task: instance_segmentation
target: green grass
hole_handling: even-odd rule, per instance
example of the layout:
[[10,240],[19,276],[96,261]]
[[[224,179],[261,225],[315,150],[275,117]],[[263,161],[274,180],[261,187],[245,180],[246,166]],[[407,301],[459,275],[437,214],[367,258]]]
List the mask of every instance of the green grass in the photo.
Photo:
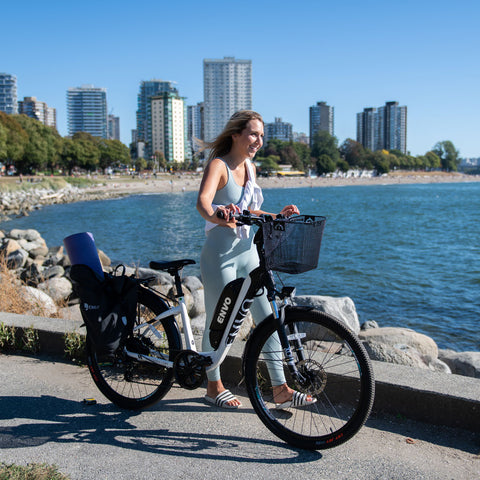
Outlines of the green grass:
[[26,466],[21,466],[13,464],[7,464],[2,462],[0,465],[0,480],[69,480],[70,477],[66,476],[60,472],[56,466],[44,464],[39,464],[33,463]]

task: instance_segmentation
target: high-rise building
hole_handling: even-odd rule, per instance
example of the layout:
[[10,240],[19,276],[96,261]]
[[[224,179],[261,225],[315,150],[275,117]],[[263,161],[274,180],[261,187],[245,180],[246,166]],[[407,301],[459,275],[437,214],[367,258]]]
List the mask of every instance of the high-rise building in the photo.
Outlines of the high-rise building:
[[378,128],[378,117],[376,108],[368,107],[370,108],[364,108],[363,112],[357,114],[357,142],[361,143],[364,147],[374,151],[376,150],[378,140],[377,136]]
[[141,81],[140,88],[137,98],[136,127],[137,133],[137,142],[140,142],[144,144],[144,153],[145,157],[151,157],[155,150],[152,149],[152,125],[151,98],[164,93],[172,93],[178,95],[178,91],[173,82],[153,79],[149,81]]
[[278,139],[284,141],[292,141],[293,137],[292,124],[285,122],[284,123],[280,117],[276,117],[274,123],[265,123],[264,134],[264,144],[266,145],[270,139]]
[[68,134],[71,136],[78,132],[86,132],[96,137],[107,138],[107,108],[106,89],[92,86],[94,85],[85,85],[75,88],[69,88],[67,92],[67,118]]
[[378,108],[379,142],[383,142],[382,148],[386,150],[399,150],[405,154],[407,150],[406,146],[407,136],[407,106],[399,106],[398,102],[390,101],[383,106]]
[[309,118],[310,132],[310,146],[312,146],[314,139],[315,134],[319,131],[327,131],[330,135],[334,136],[334,107],[327,105],[326,102],[317,102],[317,105],[311,106],[309,110],[310,114]]
[[373,151],[380,150],[398,150],[405,154],[407,151],[407,106],[401,106],[395,101],[390,101],[377,109],[373,108],[365,108],[363,112],[357,114],[357,141],[367,148]]
[[107,131],[108,133],[107,138],[111,140],[120,140],[120,120],[118,116],[114,116],[113,114],[108,114],[107,119]]
[[221,59],[204,59],[203,63],[204,77],[204,140],[211,141],[221,132],[233,113],[239,110],[252,110],[252,65],[251,60],[242,60],[231,57],[225,57]]
[[18,114],[17,93],[17,80],[15,75],[4,73],[0,73],[0,111],[9,114]]
[[56,127],[56,109],[48,106],[45,102],[38,101],[35,97],[24,97],[23,100],[18,102],[18,114],[24,114],[39,121],[47,126]]
[[167,162],[176,162],[183,163],[190,155],[186,148],[187,142],[186,108],[184,99],[175,93],[169,92],[165,92],[161,94],[151,97],[151,117],[152,133],[151,150],[153,155],[156,152],[162,152]]
[[[200,140],[204,139],[204,105],[202,101],[196,105],[192,105],[187,107],[187,139],[190,150],[193,156],[195,154],[200,150],[200,146],[195,139]],[[202,157],[202,153],[199,153],[199,156]]]

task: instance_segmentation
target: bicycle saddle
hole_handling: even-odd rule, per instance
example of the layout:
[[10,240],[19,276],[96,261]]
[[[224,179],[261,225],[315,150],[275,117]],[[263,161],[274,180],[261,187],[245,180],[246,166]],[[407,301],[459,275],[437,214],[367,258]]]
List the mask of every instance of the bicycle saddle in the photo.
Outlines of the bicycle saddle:
[[193,264],[197,263],[191,259],[179,259],[181,260],[165,261],[151,261],[149,265],[151,269],[167,271],[172,270],[181,270],[184,266]]

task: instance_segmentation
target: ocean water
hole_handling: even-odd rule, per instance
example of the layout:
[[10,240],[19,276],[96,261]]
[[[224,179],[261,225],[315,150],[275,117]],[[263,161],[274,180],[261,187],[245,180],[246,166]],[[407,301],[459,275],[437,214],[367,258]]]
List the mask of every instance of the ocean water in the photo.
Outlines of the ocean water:
[[[321,250],[318,269],[297,276],[281,275],[285,284],[296,285],[298,294],[349,296],[355,303],[360,321],[375,320],[382,326],[408,327],[432,337],[441,348],[449,348],[459,351],[480,351],[480,183],[329,187],[265,190],[264,210],[278,212],[285,203],[296,203],[302,213],[325,215],[327,219]],[[34,228],[39,231],[49,246],[61,245],[63,238],[71,234],[86,231],[92,232],[97,246],[114,260],[146,266],[151,259],[192,258],[198,262],[204,239],[203,221],[195,209],[196,192],[170,194],[138,195],[110,200],[48,206],[25,217],[0,223],[1,230]],[[185,274],[199,275],[198,264],[185,269]]]

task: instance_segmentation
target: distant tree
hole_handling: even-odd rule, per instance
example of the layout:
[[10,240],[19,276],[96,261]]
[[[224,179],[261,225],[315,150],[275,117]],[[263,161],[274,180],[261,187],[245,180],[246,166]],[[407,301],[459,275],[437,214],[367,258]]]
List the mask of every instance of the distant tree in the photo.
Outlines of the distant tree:
[[424,156],[424,163],[426,168],[429,169],[437,169],[441,168],[441,160],[439,156],[434,152],[432,151],[428,151]]
[[284,142],[278,139],[270,139],[263,149],[263,156],[267,157],[271,155],[276,155],[280,156],[280,150],[282,149],[283,145]]
[[99,150],[100,157],[99,158],[99,164],[100,168],[104,169],[121,165],[129,165],[131,162],[130,152],[127,146],[118,140],[98,139],[97,143]]
[[280,150],[280,158],[282,163],[285,164],[291,165],[294,170],[303,170],[303,164],[299,158],[297,153],[295,149],[294,149],[292,145],[287,144],[282,146]]
[[337,162],[336,166],[339,171],[346,173],[350,168],[350,166],[345,160],[341,159]]
[[65,171],[68,172],[68,175],[71,176],[74,170],[79,164],[79,145],[70,138],[63,138],[62,148],[60,152],[60,164]]
[[25,146],[22,158],[17,161],[16,165],[18,170],[22,173],[31,173],[36,171],[49,169],[53,173],[54,167],[58,160],[58,150],[60,147],[59,135],[56,129],[45,125],[39,121],[22,114],[14,116],[28,136],[28,140]]
[[280,157],[275,155],[271,155],[265,158],[262,158],[260,165],[260,169],[262,173],[264,172],[271,173],[279,170],[279,167]]
[[322,175],[328,173],[334,172],[336,168],[336,164],[335,162],[329,155],[325,154],[321,154],[316,161],[316,169],[318,173],[318,174]]
[[3,112],[0,112],[0,123],[7,132],[7,136],[4,149],[6,148],[6,156],[4,157],[5,163],[10,163],[14,164],[22,159],[26,145],[28,142],[28,135],[22,127],[14,117],[13,115],[9,115]]
[[141,157],[135,160],[135,168],[137,172],[141,171],[146,169],[147,163],[145,159]]
[[372,153],[372,161],[373,167],[379,175],[384,174],[389,172],[390,168],[390,162],[391,158],[389,157],[395,156],[382,151],[377,151]]
[[97,139],[88,133],[84,132],[76,132],[72,138],[76,145],[77,159],[77,167],[89,171],[94,171],[99,167],[100,155],[100,151],[98,146]]
[[328,156],[332,161],[334,165],[340,160],[340,156],[338,148],[338,141],[336,137],[331,135],[325,131],[319,131],[314,135],[313,142],[311,152],[312,157],[317,159],[316,163],[318,167],[318,161],[322,155]]
[[310,153],[310,149],[308,145],[304,143],[298,142],[292,142],[294,141],[290,142],[290,144],[295,150],[298,157],[298,158],[303,166],[302,170],[308,168],[312,166],[310,159],[311,159]]
[[447,141],[438,142],[433,148],[432,151],[440,158],[441,164],[442,169],[446,171],[457,171],[459,163],[460,163],[459,152],[455,147],[452,142],[447,140]]
[[164,171],[167,167],[167,161],[166,161],[164,153],[162,151],[156,150],[158,151],[155,151],[154,155],[158,164],[158,168]]
[[5,128],[1,122],[0,125],[0,161],[5,161],[7,158],[7,143],[8,131],[6,127]]
[[362,144],[352,139],[348,138],[342,143],[339,149],[341,155],[348,164],[352,167],[363,168],[365,161],[365,157],[368,153]]

